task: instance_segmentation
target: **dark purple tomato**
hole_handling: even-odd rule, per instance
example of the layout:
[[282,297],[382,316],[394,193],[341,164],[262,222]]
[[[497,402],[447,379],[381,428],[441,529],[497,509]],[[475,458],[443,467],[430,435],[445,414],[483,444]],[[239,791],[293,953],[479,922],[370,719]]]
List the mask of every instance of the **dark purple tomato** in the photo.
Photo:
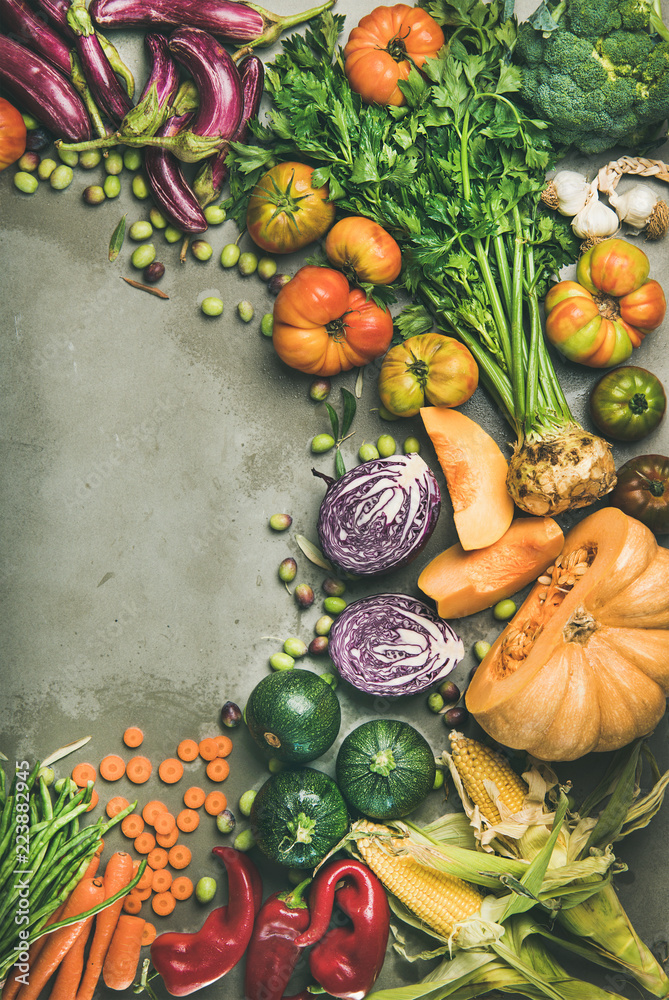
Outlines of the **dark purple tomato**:
[[610,496],[611,503],[628,515],[639,520],[657,534],[669,532],[669,457],[657,455],[641,455],[630,460],[617,471],[617,484]]
[[592,420],[602,434],[619,441],[634,442],[647,436],[660,424],[666,408],[666,397],[662,382],[652,373],[637,366],[622,366],[608,371],[596,384],[590,396],[590,409]]

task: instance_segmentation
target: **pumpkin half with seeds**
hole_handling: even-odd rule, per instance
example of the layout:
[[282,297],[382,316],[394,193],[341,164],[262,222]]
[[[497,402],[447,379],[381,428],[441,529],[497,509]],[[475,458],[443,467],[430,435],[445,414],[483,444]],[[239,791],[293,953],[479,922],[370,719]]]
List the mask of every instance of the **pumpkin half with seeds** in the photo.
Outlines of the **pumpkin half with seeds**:
[[650,529],[616,508],[605,508],[586,517],[567,534],[560,557],[539,578],[529,595],[477,668],[466,695],[467,708],[489,735],[505,746],[526,751],[545,761],[574,760],[591,751],[613,751],[652,731],[664,714],[669,688],[669,550],[660,547]]

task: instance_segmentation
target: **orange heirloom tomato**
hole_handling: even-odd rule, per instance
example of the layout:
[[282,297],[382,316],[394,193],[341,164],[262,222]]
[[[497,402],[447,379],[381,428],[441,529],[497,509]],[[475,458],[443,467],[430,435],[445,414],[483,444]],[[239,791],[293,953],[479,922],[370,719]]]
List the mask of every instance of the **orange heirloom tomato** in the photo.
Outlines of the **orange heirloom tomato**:
[[445,42],[444,35],[438,23],[423,9],[399,3],[392,6],[379,6],[363,17],[350,34],[344,50],[345,72],[351,87],[365,102],[399,106],[406,102],[398,85],[398,81],[407,79],[413,65],[420,69],[428,57],[434,57]]
[[26,145],[26,127],[22,116],[19,111],[4,98],[0,98],[0,172],[11,165],[23,155]]
[[430,404],[451,407],[459,406],[471,397],[478,385],[478,366],[469,349],[459,341],[438,333],[428,333],[411,337],[390,349],[383,361],[379,377],[378,388],[381,401],[384,407],[395,416],[406,417],[415,415],[423,407]]
[[321,238],[334,222],[335,204],[327,200],[329,194],[327,185],[317,188],[312,185],[313,167],[295,162],[285,162],[276,165],[260,178],[251,194],[247,210],[246,224],[250,236],[259,247],[271,253],[282,254],[294,252]]
[[364,217],[352,216],[341,219],[328,232],[325,243],[325,252],[330,263],[343,271],[350,280],[378,284],[390,284],[399,276],[402,262],[400,248],[392,236],[377,223]]
[[640,248],[621,239],[608,239],[594,246],[580,258],[577,268],[577,281],[561,281],[550,289],[545,300],[547,338],[567,359],[595,368],[609,368],[626,361],[645,336],[663,322],[667,303],[661,285],[653,279],[647,281],[650,267],[647,256]]
[[305,373],[323,376],[331,376],[364,365],[385,353],[393,336],[393,322],[390,313],[366,298],[360,289],[351,290],[347,280],[341,272],[332,269],[306,265],[281,289],[276,299],[273,312],[273,345],[280,358],[289,366]]

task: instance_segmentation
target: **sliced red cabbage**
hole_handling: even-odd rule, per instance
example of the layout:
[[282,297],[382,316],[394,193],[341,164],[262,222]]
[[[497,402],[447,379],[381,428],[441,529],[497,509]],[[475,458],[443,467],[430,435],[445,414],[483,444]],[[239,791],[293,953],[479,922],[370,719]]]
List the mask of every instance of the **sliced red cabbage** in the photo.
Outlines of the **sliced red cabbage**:
[[407,595],[386,593],[363,598],[349,604],[335,620],[330,630],[328,652],[340,675],[357,689],[366,693],[388,697],[416,694],[432,686],[450,673],[464,656],[464,644],[447,622],[439,617],[428,605]]
[[430,537],[438,519],[441,501],[438,481],[421,456],[416,453],[379,458],[361,463],[336,481],[325,477],[329,487],[321,504],[317,527],[321,549],[336,569],[360,576],[379,575],[407,564],[418,555]]

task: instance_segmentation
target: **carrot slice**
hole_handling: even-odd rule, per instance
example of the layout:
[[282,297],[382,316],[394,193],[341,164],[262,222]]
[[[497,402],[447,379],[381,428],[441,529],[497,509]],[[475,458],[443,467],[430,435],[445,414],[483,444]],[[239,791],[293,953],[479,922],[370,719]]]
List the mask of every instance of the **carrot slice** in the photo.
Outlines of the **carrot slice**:
[[177,748],[177,756],[182,760],[188,762],[195,760],[199,754],[199,747],[197,742],[191,739],[184,739],[179,744]]
[[140,897],[136,888],[134,888],[124,897],[123,910],[126,912],[132,914],[138,914],[141,910],[143,900]]
[[205,810],[208,814],[216,816],[227,807],[227,798],[224,793],[216,790],[209,793],[206,797],[204,805]]
[[154,849],[156,845],[156,841],[154,836],[148,832],[144,832],[134,839],[134,847],[138,854],[147,854]]
[[233,747],[233,742],[226,734],[221,734],[215,738],[218,748],[218,757],[226,757],[230,755]]
[[224,781],[228,777],[230,770],[229,765],[225,759],[219,757],[208,762],[206,768],[206,773],[210,780],[218,782]]
[[193,832],[199,824],[200,819],[199,815],[195,810],[189,809],[184,809],[177,815],[176,822],[177,827],[183,832]]
[[123,742],[130,748],[136,748],[142,744],[144,736],[142,730],[137,727],[128,727],[123,734]]
[[175,909],[176,902],[175,898],[169,890],[164,892],[155,893],[152,899],[151,904],[154,911],[157,915],[164,916],[168,915]]
[[126,837],[134,839],[140,835],[144,829],[144,822],[141,816],[132,812],[121,821],[121,830]]
[[85,787],[89,781],[95,782],[97,778],[97,774],[95,768],[89,763],[80,763],[74,767],[71,773],[72,779],[79,788]]
[[148,758],[141,756],[137,756],[130,759],[126,766],[126,774],[129,780],[137,784],[146,782],[149,778],[152,772],[152,764]]
[[191,879],[186,876],[179,876],[173,880],[170,887],[171,893],[179,900],[185,900],[191,896],[194,888]]
[[129,804],[128,800],[122,796],[116,796],[109,800],[106,806],[106,813],[109,818],[112,818],[125,809]]
[[153,889],[153,877],[150,884],[152,885],[145,886],[140,889],[136,887],[135,888],[136,893],[138,898],[142,901],[147,900],[151,896]]
[[176,758],[167,758],[160,763],[158,771],[161,780],[169,784],[176,783],[182,777],[184,769],[181,761]]
[[90,802],[87,807],[86,812],[91,811],[97,804],[99,800],[99,796],[97,792],[93,789]]
[[172,868],[177,869],[182,869],[188,866],[192,857],[190,849],[184,845],[180,844],[177,844],[168,851],[168,861]]
[[190,809],[196,809],[201,807],[204,803],[206,796],[205,790],[198,786],[192,786],[186,790],[183,797],[184,805]]
[[152,887],[153,869],[147,864],[137,884],[134,888],[141,890]]
[[211,738],[206,738],[200,741],[198,749],[199,749],[199,754],[203,759],[208,761],[213,759],[218,756],[218,746],[215,739]]
[[99,768],[101,777],[108,781],[115,781],[120,779],[125,774],[126,768],[125,763],[121,757],[117,755],[106,755],[100,762]]
[[151,800],[142,808],[142,817],[148,825],[153,826],[157,815],[161,812],[167,811],[167,806],[162,801],[156,800]]
[[154,872],[152,883],[152,888],[155,893],[159,893],[168,891],[172,885],[173,877],[171,873],[167,868],[163,868]]
[[142,946],[147,946],[152,943],[156,936],[156,929],[155,925],[148,921],[145,921],[145,923],[142,935],[141,942]]
[[156,834],[156,843],[161,847],[168,849],[175,845],[178,839],[179,831],[175,824],[174,829],[167,835]]
[[155,871],[163,868],[168,864],[168,854],[167,850],[159,846],[148,853],[147,858],[148,867],[149,867]]
[[157,815],[154,823],[154,827],[156,834],[167,835],[176,827],[176,820],[173,814],[167,810]]

